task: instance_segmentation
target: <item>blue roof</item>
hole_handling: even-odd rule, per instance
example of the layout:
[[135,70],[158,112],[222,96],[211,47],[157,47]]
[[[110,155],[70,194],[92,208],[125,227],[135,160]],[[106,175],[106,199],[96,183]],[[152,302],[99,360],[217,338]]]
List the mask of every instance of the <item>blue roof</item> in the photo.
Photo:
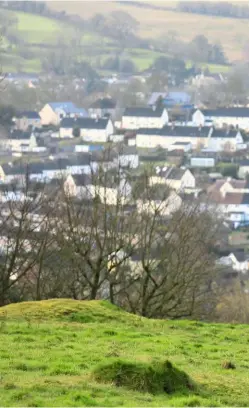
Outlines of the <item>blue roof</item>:
[[86,110],[81,108],[78,108],[74,103],[70,101],[65,101],[67,102],[49,102],[49,104],[54,111],[58,110],[62,110],[65,111],[66,114],[75,114],[73,113],[79,114],[82,116],[88,116],[88,114]]
[[188,93],[184,92],[172,91],[167,94],[166,98],[164,98],[164,103],[167,104],[189,104],[191,100],[191,96]]

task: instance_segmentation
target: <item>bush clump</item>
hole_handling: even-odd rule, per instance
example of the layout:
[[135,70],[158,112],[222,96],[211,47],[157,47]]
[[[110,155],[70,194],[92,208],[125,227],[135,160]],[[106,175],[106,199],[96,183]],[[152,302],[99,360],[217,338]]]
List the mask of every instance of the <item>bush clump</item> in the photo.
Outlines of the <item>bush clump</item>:
[[172,393],[178,390],[192,389],[193,385],[190,380],[189,375],[173,366],[170,361],[152,364],[140,362],[134,362],[124,361],[119,358],[108,363],[102,364],[96,367],[93,373],[95,380],[102,382],[110,382],[119,387],[125,387],[131,390],[135,390],[140,392],[157,393]]

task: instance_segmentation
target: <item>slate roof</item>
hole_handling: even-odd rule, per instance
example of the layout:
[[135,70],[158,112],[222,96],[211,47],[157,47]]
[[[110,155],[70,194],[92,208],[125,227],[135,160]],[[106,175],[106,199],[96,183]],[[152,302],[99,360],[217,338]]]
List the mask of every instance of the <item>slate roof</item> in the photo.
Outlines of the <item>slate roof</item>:
[[120,156],[131,155],[138,155],[138,153],[136,147],[137,146],[124,146],[120,152]]
[[157,101],[159,97],[165,98],[167,96],[167,92],[153,92],[150,97],[148,101],[148,105],[154,105]]
[[62,110],[67,114],[78,114],[84,116],[88,116],[87,112],[85,109],[79,108],[72,102],[71,101],[68,101],[64,102],[50,102],[48,103],[50,106],[54,111],[58,111]]
[[238,131],[237,129],[223,129],[213,128],[213,129],[212,133],[211,138],[235,138],[239,132]]
[[123,116],[134,117],[161,117],[163,112],[165,108],[155,109],[153,109],[149,107],[129,107],[127,108],[126,108],[124,113]]
[[18,118],[22,118],[24,117],[30,119],[41,119],[39,114],[35,111],[23,111],[18,114]]
[[30,132],[26,132],[19,130],[14,130],[9,133],[9,137],[8,138],[12,140],[29,140],[31,136],[32,133]]
[[249,167],[249,159],[244,159],[238,162],[239,166],[241,166],[244,167],[242,166]]
[[89,175],[81,174],[75,174],[77,175],[72,175],[72,177],[76,186],[83,186],[91,184],[91,177],[90,179]]
[[154,135],[164,136],[185,137],[198,137],[196,138],[208,137],[210,131],[210,127],[206,126],[202,127],[190,126],[164,126],[164,127],[160,129],[156,128],[141,128],[137,130],[137,134]]
[[186,171],[186,170],[180,168],[172,167],[167,167],[166,170],[163,170],[163,167],[157,174],[157,176],[164,177],[169,180],[181,180],[183,176]]
[[109,98],[101,98],[97,100],[89,107],[92,109],[115,109],[116,105],[116,103],[113,99]]
[[249,119],[249,108],[243,107],[231,107],[227,108],[207,109],[200,110],[205,116],[216,117],[248,117]]
[[60,127],[63,128],[73,128],[77,127],[81,129],[106,129],[107,125],[109,121],[109,118],[102,118],[98,119],[92,118],[63,118],[61,121]]

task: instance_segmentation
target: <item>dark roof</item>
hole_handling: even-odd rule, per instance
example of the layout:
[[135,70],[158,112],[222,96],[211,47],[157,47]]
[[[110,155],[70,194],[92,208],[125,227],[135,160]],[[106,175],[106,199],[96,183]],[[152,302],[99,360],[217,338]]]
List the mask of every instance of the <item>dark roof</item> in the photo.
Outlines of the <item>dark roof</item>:
[[19,119],[20,118],[25,117],[29,119],[40,119],[40,115],[37,112],[33,111],[24,111],[18,114]]
[[186,171],[186,170],[178,168],[172,168],[168,176],[168,179],[173,180],[181,180],[183,176]]
[[213,128],[213,129],[212,133],[211,138],[235,138],[237,136],[238,132],[238,130],[236,129],[223,129]]
[[137,130],[137,134],[154,135],[166,136],[183,137],[195,137],[199,138],[204,137],[208,137],[210,131],[210,127],[206,126],[202,127],[190,126],[165,126],[162,128],[141,128]]
[[109,118],[102,118],[98,119],[90,118],[65,118],[61,120],[60,127],[65,128],[73,128],[77,127],[81,129],[106,129],[107,125],[109,121]]
[[126,108],[124,113],[123,116],[127,116],[146,117],[161,117],[163,112],[165,108],[164,107],[155,109],[153,109],[149,107],[129,107],[131,108]]
[[244,159],[238,162],[239,166],[244,166],[249,167],[249,159]]
[[91,177],[89,175],[83,174],[75,174],[77,175],[72,175],[72,177],[77,187],[78,186],[82,186],[89,185],[91,182]]
[[14,130],[9,133],[9,139],[24,140],[24,139],[26,140],[30,139],[32,133],[30,132],[24,132],[20,130]]
[[120,152],[119,151],[119,155],[138,155],[138,153],[136,147],[137,146],[124,146]]
[[91,157],[89,154],[82,154],[75,157],[69,159],[68,162],[67,166],[79,166],[90,165],[90,161]]
[[113,99],[109,98],[101,98],[97,100],[89,107],[92,109],[115,109],[116,103]]
[[249,108],[243,107],[231,107],[227,108],[207,109],[200,110],[205,116],[224,117],[249,117]]
[[163,167],[157,174],[158,176],[163,177],[164,177],[169,180],[181,180],[183,176],[186,171],[186,170],[179,168],[173,167],[169,167],[164,170],[163,171]]

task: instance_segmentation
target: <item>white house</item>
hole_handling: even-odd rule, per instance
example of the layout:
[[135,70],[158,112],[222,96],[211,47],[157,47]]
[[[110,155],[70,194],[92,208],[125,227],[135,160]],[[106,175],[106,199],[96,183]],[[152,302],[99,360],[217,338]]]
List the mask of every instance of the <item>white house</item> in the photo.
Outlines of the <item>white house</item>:
[[166,216],[166,217],[171,215],[175,212],[179,210],[182,204],[182,200],[180,196],[174,192],[172,191],[166,199],[162,201],[163,200],[157,199],[159,200],[147,200],[139,199],[136,203],[138,212],[141,213],[145,212],[151,214],[155,214],[155,211],[160,211],[161,216]]
[[142,128],[137,130],[136,135],[136,146],[143,148],[154,148],[159,146],[166,149],[170,148],[175,142],[187,143],[191,143],[194,148],[198,146],[204,146],[207,144],[208,138],[211,133],[211,127],[201,127],[179,126],[171,126],[165,126],[161,129],[155,128]]
[[57,126],[60,124],[61,119],[68,117],[74,118],[75,117],[87,117],[88,115],[87,111],[85,109],[79,108],[69,101],[65,102],[52,102],[48,103],[43,107],[39,113],[41,120],[42,125],[47,125],[51,124]]
[[124,146],[120,152],[119,152],[117,160],[118,160],[118,164],[120,167],[129,168],[137,168],[139,165],[139,156],[135,146]]
[[249,173],[249,159],[245,159],[239,162],[239,164],[238,177],[242,179],[245,179]]
[[31,132],[26,132],[19,130],[12,130],[9,134],[7,139],[2,139],[1,141],[2,147],[3,145],[5,149],[9,149],[16,152],[27,151],[32,151],[33,148],[37,147],[37,144],[35,135]]
[[238,272],[246,273],[249,269],[249,261],[247,257],[246,259],[244,252],[239,252],[231,253],[227,256],[224,256],[217,261],[217,264],[220,265],[230,267],[234,270]]
[[150,177],[149,182],[151,186],[158,184],[162,184],[166,185],[172,189],[178,191],[178,192],[183,191],[186,189],[195,189],[196,185],[196,181],[194,176],[189,169],[184,169],[173,167],[165,167],[161,168],[157,167],[156,170],[156,174]]
[[25,131],[27,131],[29,127],[34,128],[40,128],[41,126],[41,118],[39,114],[37,112],[33,111],[24,111],[20,113],[15,117],[13,119],[14,124],[15,122],[15,127],[20,130]]
[[143,148],[154,148],[159,146],[166,149],[171,149],[171,146],[175,143],[191,143],[192,147],[200,149],[207,147],[215,151],[224,151],[222,150],[233,151],[240,150],[245,148],[244,142],[241,134],[238,130],[224,129],[216,129],[212,127],[204,126],[173,126],[165,126],[161,129],[148,129],[150,128],[142,129],[138,129],[136,133],[136,146]]
[[244,130],[249,130],[249,108],[243,107],[231,107],[227,108],[207,109],[198,109],[193,113],[192,118],[193,123],[197,126],[202,125],[202,126],[213,125],[217,127],[222,127],[226,125],[237,127]]
[[161,108],[139,107],[126,108],[126,109],[122,117],[122,128],[127,129],[151,128],[161,128],[168,123],[169,119],[167,111],[165,108]]
[[107,142],[110,135],[112,135],[114,131],[114,127],[112,121],[108,118],[102,118],[98,119],[90,118],[65,118],[61,120],[60,131],[60,138],[74,137],[74,132],[78,132],[79,137],[81,137],[84,141],[91,142]]

